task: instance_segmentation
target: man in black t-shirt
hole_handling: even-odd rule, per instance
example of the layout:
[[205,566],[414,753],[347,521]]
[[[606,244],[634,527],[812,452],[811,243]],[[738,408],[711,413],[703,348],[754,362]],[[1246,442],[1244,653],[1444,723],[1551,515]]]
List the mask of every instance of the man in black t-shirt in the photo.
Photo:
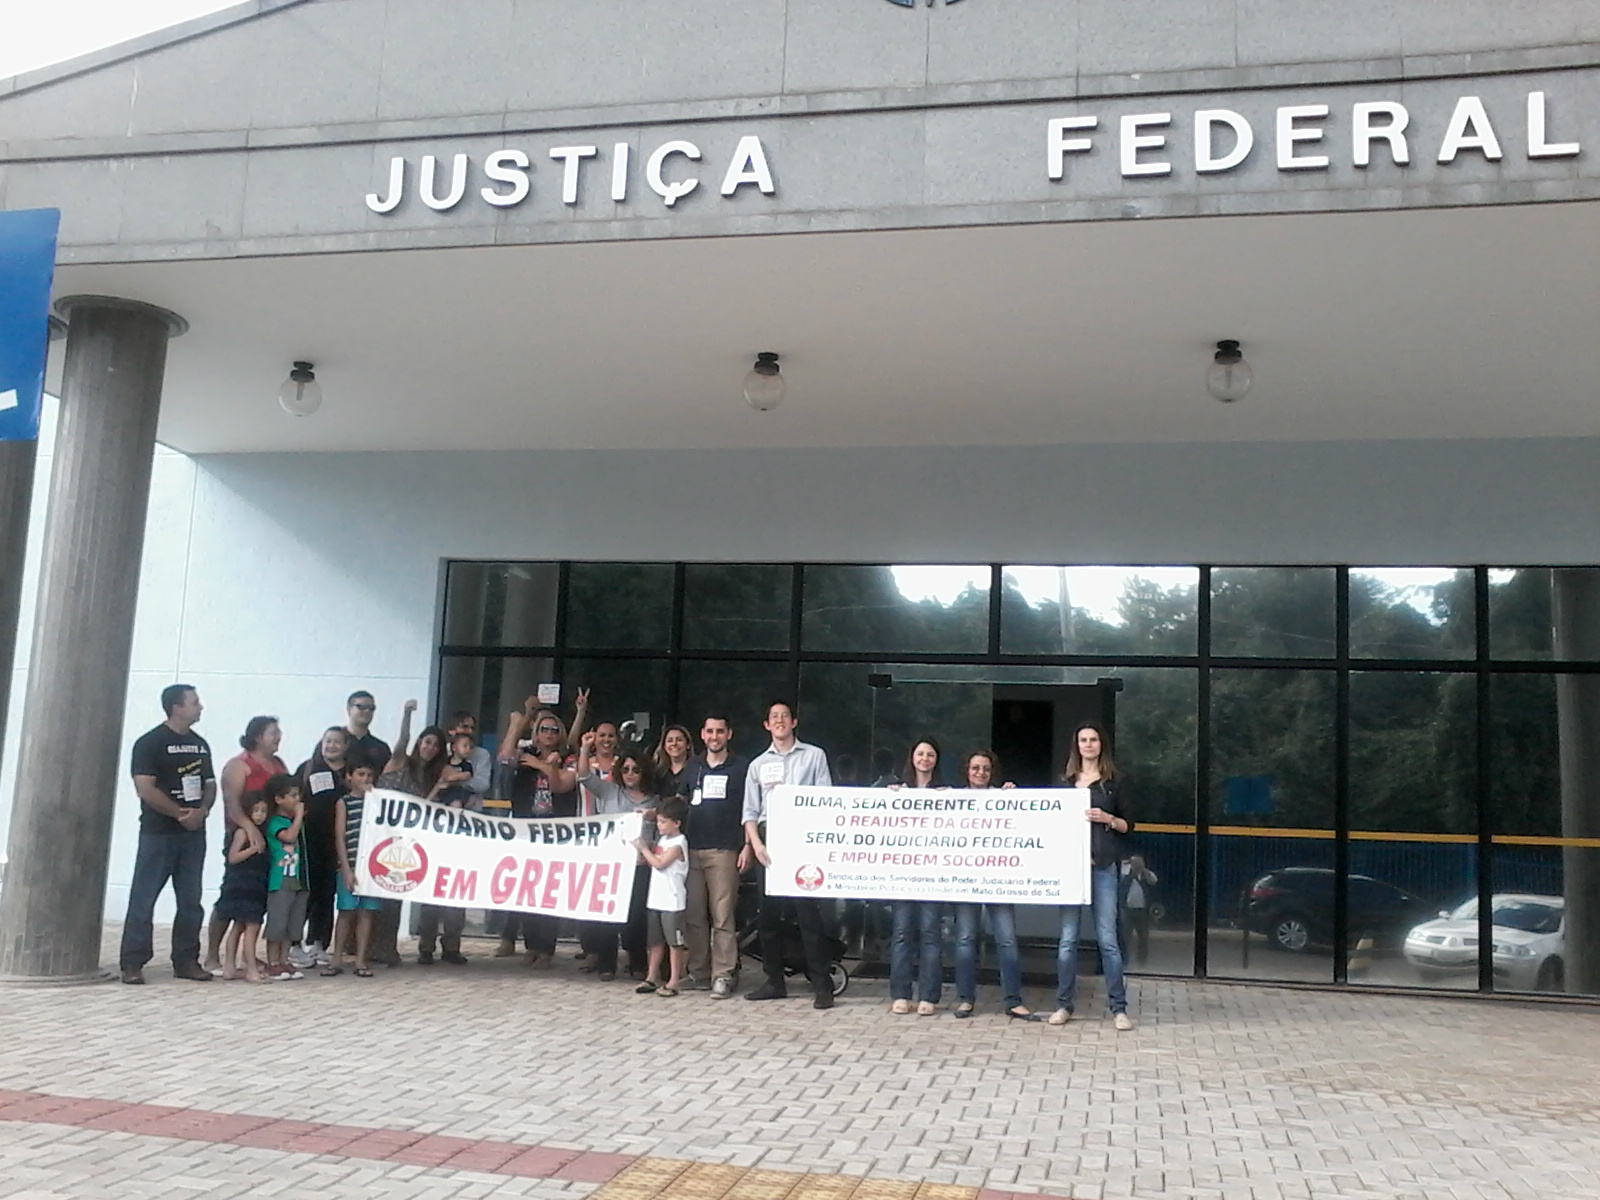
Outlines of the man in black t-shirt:
[[161,700],[167,719],[135,742],[131,758],[131,774],[142,806],[138,849],[120,952],[121,981],[126,984],[144,984],[143,968],[153,956],[153,918],[156,901],[170,879],[175,894],[176,911],[172,932],[172,964],[177,978],[209,982],[213,977],[200,966],[201,894],[205,852],[205,822],[216,797],[216,779],[208,742],[192,729],[204,711],[194,687],[178,683],[163,690]]
[[700,987],[709,984],[714,999],[730,998],[737,988],[740,961],[735,928],[735,912],[741,871],[748,865],[748,851],[742,819],[743,796],[749,761],[730,752],[731,726],[725,715],[706,716],[701,733],[706,753],[691,760],[683,775],[690,799],[687,833],[690,848],[686,914],[689,972]]
[[352,762],[364,762],[371,767],[375,779],[385,771],[392,755],[391,747],[381,739],[371,734],[370,729],[375,713],[375,699],[369,691],[358,690],[347,698],[347,732],[351,741],[346,759]]

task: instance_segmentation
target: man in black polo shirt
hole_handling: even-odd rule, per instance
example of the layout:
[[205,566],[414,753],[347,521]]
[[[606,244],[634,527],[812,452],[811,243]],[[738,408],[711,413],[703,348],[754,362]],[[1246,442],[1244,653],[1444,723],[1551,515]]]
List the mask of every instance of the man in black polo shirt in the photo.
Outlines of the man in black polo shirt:
[[216,796],[216,781],[209,744],[192,729],[204,711],[194,687],[178,683],[163,690],[161,700],[167,719],[135,742],[130,762],[134,785],[142,806],[138,849],[120,952],[121,981],[125,984],[144,984],[143,968],[153,956],[153,914],[158,897],[170,879],[175,894],[176,911],[172,932],[172,960],[175,977],[208,983],[212,977],[200,964],[201,894],[205,852],[205,822]]
[[689,790],[687,912],[688,970],[699,986],[709,986],[715,999],[729,999],[737,988],[740,961],[735,926],[735,912],[741,872],[748,856],[742,811],[748,760],[730,753],[731,726],[725,715],[706,716],[700,735],[706,752],[690,760],[684,781]]
[[347,761],[364,762],[371,767],[375,779],[387,769],[392,753],[390,745],[369,732],[375,713],[375,699],[369,691],[359,690],[350,695],[347,701],[347,730],[350,740]]

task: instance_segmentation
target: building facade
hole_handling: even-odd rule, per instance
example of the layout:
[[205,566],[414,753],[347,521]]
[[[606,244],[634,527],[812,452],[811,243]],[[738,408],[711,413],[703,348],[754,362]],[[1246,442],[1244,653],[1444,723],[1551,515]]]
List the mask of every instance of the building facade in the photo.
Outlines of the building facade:
[[[1592,756],[1597,511],[1593,233],[1600,178],[1600,18],[1584,3],[1336,6],[1244,0],[981,0],[910,6],[878,0],[460,1],[447,21],[421,0],[261,0],[115,50],[0,84],[0,201],[63,210],[57,294],[140,300],[188,322],[166,350],[152,482],[98,475],[97,495],[150,495],[129,666],[104,665],[128,736],[156,722],[159,686],[180,677],[200,685],[217,747],[256,712],[276,712],[304,752],[357,685],[379,693],[381,733],[410,694],[496,723],[534,683],[592,686],[608,712],[687,720],[726,703],[751,740],[758,696],[796,691],[806,732],[858,766],[930,728],[951,753],[989,741],[1035,772],[1067,714],[1098,705],[1141,789],[1163,901],[1151,970],[1561,993],[1600,993],[1600,786]],[[28,669],[71,574],[44,572],[44,604],[25,610],[0,802],[30,803]],[[1461,920],[1507,951],[1447,970],[1405,957],[1396,935],[1476,900]],[[73,782],[75,805],[117,809],[106,906],[121,907],[134,809],[117,748],[113,773]],[[1208,395],[1205,373],[1221,340],[1239,340],[1255,385],[1234,404]],[[312,361],[327,399],[315,416],[288,416],[275,395],[292,362]],[[746,405],[741,382],[760,351],[778,352],[788,395],[770,412]],[[35,514],[76,478],[42,453]],[[36,555],[65,544],[38,519]]]

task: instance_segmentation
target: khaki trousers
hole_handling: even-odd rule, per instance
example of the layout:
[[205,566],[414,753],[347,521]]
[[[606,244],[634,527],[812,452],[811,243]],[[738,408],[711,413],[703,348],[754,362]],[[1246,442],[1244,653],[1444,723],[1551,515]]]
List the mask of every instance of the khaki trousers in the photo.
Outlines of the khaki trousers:
[[736,850],[690,850],[687,886],[687,910],[688,970],[697,980],[707,981],[739,975],[739,958],[735,926],[735,912],[739,883]]

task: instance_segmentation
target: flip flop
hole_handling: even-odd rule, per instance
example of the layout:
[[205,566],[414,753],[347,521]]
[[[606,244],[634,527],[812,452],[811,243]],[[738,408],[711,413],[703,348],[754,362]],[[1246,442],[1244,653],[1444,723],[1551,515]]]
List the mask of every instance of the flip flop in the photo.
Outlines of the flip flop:
[[321,970],[319,973],[322,977],[334,977],[343,974],[343,968],[338,966],[330,965]]
[[669,998],[678,997],[681,993],[679,989],[664,986],[657,989],[655,994],[660,997]]
[[642,995],[656,992],[660,990],[658,985],[649,981],[645,981],[635,988],[635,992]]
[[368,968],[356,968],[353,973],[356,977],[365,978],[374,978],[374,972]]

